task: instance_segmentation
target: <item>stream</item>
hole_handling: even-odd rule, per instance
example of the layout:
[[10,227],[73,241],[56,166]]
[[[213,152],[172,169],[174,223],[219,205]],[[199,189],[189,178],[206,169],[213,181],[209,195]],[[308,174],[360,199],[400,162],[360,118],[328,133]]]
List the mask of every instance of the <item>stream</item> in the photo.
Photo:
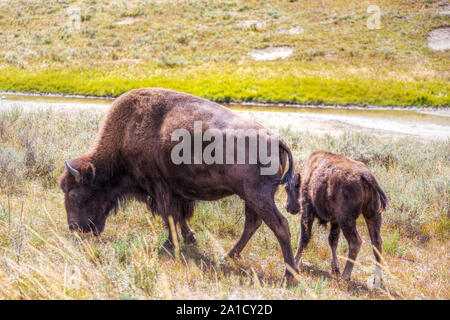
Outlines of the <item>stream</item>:
[[[450,108],[374,108],[311,106],[287,106],[240,104],[221,104],[246,117],[255,120],[272,129],[290,128],[292,130],[307,131],[312,133],[338,135],[347,132],[356,132],[388,137],[414,137],[426,140],[445,139],[450,138]],[[20,106],[24,111],[50,109],[64,111],[80,110],[107,111],[112,102],[112,99],[27,95],[2,93],[0,101],[0,111]]]

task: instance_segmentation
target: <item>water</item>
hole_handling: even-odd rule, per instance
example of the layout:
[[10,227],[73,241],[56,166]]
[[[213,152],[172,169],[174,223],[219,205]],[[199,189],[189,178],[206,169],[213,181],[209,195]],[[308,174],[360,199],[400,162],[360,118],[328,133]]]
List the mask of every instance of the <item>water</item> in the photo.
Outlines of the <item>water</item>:
[[[340,134],[347,131],[366,133],[384,136],[412,136],[427,139],[450,139],[450,109],[371,109],[355,108],[357,109],[322,107],[295,107],[275,106],[223,104],[241,115],[253,119],[272,129],[288,127],[292,130],[308,131],[321,134]],[[15,106],[19,106],[25,110],[49,109],[69,111],[76,110],[92,110],[107,111],[113,99],[85,98],[81,97],[35,96],[8,94],[0,94],[6,98],[0,100],[0,109],[6,109]]]

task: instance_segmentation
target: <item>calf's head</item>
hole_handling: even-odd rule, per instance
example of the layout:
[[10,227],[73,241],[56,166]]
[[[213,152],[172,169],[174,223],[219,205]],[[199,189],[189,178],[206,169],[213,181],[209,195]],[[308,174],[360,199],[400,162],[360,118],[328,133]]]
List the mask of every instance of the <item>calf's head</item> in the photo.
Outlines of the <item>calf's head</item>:
[[295,173],[288,181],[285,186],[285,190],[286,190],[288,196],[287,200],[286,209],[289,213],[293,214],[297,214],[300,210],[299,197],[301,178],[299,173]]
[[64,193],[65,201],[65,207],[67,214],[68,224],[71,231],[92,232],[97,236],[102,232],[105,226],[106,219],[109,213],[114,206],[114,202],[108,199],[108,196],[104,189],[95,184],[96,176],[96,167],[90,162],[82,158],[77,158],[65,163],[66,167],[60,178],[59,185]]

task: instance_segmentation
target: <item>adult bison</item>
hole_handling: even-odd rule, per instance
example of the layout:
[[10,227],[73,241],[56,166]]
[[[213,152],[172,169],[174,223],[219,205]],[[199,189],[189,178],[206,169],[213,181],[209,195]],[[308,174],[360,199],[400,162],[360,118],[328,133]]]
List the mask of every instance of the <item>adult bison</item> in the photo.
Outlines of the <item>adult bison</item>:
[[[255,122],[242,118],[223,106],[188,94],[159,88],[146,88],[129,91],[114,101],[104,120],[93,147],[89,152],[66,163],[66,168],[60,179],[60,186],[65,195],[65,206],[70,230],[93,231],[96,236],[103,231],[108,214],[115,209],[120,199],[134,198],[144,202],[153,213],[161,215],[169,231],[169,237],[165,244],[169,247],[178,235],[177,228],[181,228],[181,233],[186,243],[196,243],[195,237],[187,222],[193,216],[195,200],[215,200],[235,194],[245,201],[245,224],[243,234],[228,254],[232,258],[239,255],[252,235],[264,221],[274,233],[279,241],[286,264],[296,271],[290,240],[290,232],[286,218],[282,216],[275,204],[274,197],[278,185],[290,179],[293,165],[291,152],[284,142],[266,130],[265,137],[268,146],[276,146],[277,164],[274,174],[260,174],[267,165],[258,160],[255,164],[248,161],[254,152],[246,143],[243,156],[246,161],[216,162],[207,164],[196,160],[190,150],[182,150],[182,157],[192,158],[193,163],[175,163],[172,152],[179,142],[173,139],[174,132],[186,133],[195,144],[195,130],[200,128],[201,134],[212,130],[216,138],[226,139],[232,130],[250,130],[264,132],[264,127]],[[224,145],[223,149],[215,149],[215,153],[228,153]],[[289,160],[289,169],[282,179],[287,159]],[[176,227],[174,235],[170,226],[171,217]],[[202,150],[208,145],[204,139],[201,143]],[[237,143],[232,151],[239,152]],[[249,143],[252,137],[244,137]],[[238,141],[239,137],[233,137],[233,141]],[[286,275],[291,275],[287,268]]]
[[381,283],[381,264],[382,240],[380,235],[381,219],[381,213],[388,205],[389,201],[369,168],[362,163],[343,156],[323,151],[317,151],[312,154],[305,164],[302,171],[293,175],[286,185],[286,190],[288,194],[288,199],[286,207],[287,211],[294,214],[301,212],[301,235],[298,249],[295,259],[297,265],[300,261],[301,255],[310,240],[313,222],[316,217],[322,225],[330,222],[331,228],[328,240],[332,251],[332,272],[339,275],[339,265],[336,252],[339,236],[341,228],[349,246],[348,260],[343,273],[344,280],[350,280],[352,269],[361,245],[361,240],[356,228],[356,220],[362,212],[366,222],[373,247],[373,251],[377,262],[374,280],[374,286],[379,287]]

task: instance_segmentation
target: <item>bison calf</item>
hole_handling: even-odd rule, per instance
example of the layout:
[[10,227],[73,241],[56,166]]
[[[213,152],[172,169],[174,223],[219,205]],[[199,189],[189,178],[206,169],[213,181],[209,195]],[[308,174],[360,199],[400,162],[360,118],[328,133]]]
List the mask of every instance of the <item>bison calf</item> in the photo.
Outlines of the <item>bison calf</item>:
[[362,212],[365,219],[374,249],[374,253],[377,263],[374,280],[374,286],[378,288],[381,284],[381,270],[380,266],[381,260],[382,242],[380,234],[381,218],[381,211],[385,210],[388,205],[388,198],[380,187],[371,171],[362,163],[343,156],[323,151],[319,151],[312,154],[307,161],[301,173],[293,176],[286,186],[288,197],[286,208],[288,212],[296,214],[301,210],[301,236],[299,242],[299,247],[295,259],[296,265],[298,265],[303,251],[310,240],[312,227],[315,217],[323,225],[330,221],[331,228],[328,240],[332,251],[332,272],[339,275],[339,267],[336,250],[341,229],[348,242],[349,248],[348,260],[343,273],[344,280],[350,280],[352,269],[361,245],[361,240],[356,228],[356,220]]

